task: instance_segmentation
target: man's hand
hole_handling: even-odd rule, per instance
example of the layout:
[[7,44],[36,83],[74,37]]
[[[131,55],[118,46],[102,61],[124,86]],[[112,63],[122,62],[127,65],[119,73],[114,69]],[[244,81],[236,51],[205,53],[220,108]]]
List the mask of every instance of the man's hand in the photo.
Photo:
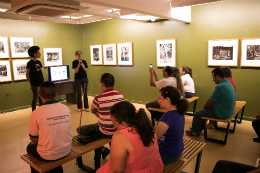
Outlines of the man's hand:
[[32,87],[30,87],[30,90],[32,90]]
[[260,119],[260,113],[255,116],[257,117],[255,118]]
[[99,117],[99,115],[97,111],[95,115],[98,119]]

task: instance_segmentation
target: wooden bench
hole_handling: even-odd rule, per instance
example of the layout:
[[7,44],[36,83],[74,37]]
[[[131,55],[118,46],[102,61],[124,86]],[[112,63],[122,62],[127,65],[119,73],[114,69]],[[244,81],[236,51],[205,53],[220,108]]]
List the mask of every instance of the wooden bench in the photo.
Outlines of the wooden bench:
[[183,138],[184,146],[184,150],[182,154],[179,159],[175,162],[168,164],[164,164],[164,167],[163,172],[166,173],[177,173],[181,172],[184,168],[185,167],[197,156],[196,164],[194,173],[198,173],[199,171],[200,164],[202,153],[202,151],[206,144],[207,143],[192,140],[184,139]]
[[255,167],[260,168],[260,158],[257,158],[256,164]]
[[[55,161],[47,162],[49,161],[42,161],[37,159],[31,155],[29,154],[22,155],[21,158],[23,160],[39,172],[44,173],[49,171],[76,158],[77,160],[78,167],[88,172],[96,172],[97,169],[100,168],[101,151],[100,147],[110,142],[111,142],[111,138],[106,138],[95,141],[85,145],[81,144],[76,137],[73,137],[73,138],[71,151],[69,155],[59,160]],[[95,170],[83,164],[82,157],[82,155],[94,150],[95,150],[95,158],[94,156],[95,164]]]
[[[190,98],[184,98],[190,103],[194,101],[193,113],[188,115],[193,115],[195,113],[197,101],[199,98],[200,97],[194,97]],[[167,111],[164,109],[158,108],[148,107],[149,112],[150,111],[152,111],[164,113]],[[152,125],[155,126],[154,117],[152,113],[151,115]]]
[[[228,119],[217,119],[205,117],[201,117],[201,119],[204,119],[204,138],[207,142],[208,141],[219,143],[225,145],[227,141],[228,133],[229,131],[233,133],[235,132],[236,125],[239,111],[242,109],[241,117],[243,117],[244,110],[246,103],[245,101],[236,101],[236,105],[235,106],[233,115]],[[215,128],[218,130],[225,130],[226,132],[225,139],[224,141],[216,139],[210,138],[207,137],[207,128],[206,126],[207,120],[211,120],[216,122],[215,124]],[[227,128],[222,128],[218,127],[217,122],[222,122],[227,123]],[[231,122],[233,118],[235,119],[233,129],[229,129],[230,125],[230,121]]]

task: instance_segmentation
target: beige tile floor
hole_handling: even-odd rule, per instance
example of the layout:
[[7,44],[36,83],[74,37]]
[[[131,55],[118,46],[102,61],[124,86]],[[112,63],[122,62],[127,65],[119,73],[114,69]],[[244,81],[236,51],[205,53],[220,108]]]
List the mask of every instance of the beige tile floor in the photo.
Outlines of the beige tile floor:
[[[26,109],[0,115],[0,173],[29,173],[30,171],[28,164],[21,160],[20,155],[26,154],[26,146],[30,141],[28,133],[28,123],[31,111],[30,107],[29,109]],[[210,142],[206,142],[207,144],[203,151],[200,168],[200,173],[211,173],[217,161],[221,159],[229,160],[243,163],[254,166],[256,162],[256,159],[260,157],[260,144],[253,142],[252,138],[256,136],[250,121],[243,121],[242,124],[237,124],[235,134],[229,133],[227,144],[224,147],[223,145]],[[76,128],[79,126],[80,114],[77,109],[75,104],[69,104],[65,102],[61,102],[69,106],[72,113],[72,134],[76,136]],[[75,159],[63,165],[64,173],[82,173],[84,172],[77,167]],[[89,112],[84,111],[83,113],[82,124],[89,124],[97,122],[97,118]],[[83,163],[94,168],[94,151],[84,155],[83,159]],[[215,134],[215,130],[209,130],[209,136],[224,139],[224,132],[218,131]],[[190,173],[194,172],[195,164],[195,158],[183,171]],[[191,126],[192,120],[192,116],[185,116],[186,123],[185,124],[185,131]],[[190,137],[185,134],[183,138],[204,141],[204,137]],[[141,104],[134,104],[138,108],[144,108],[145,106]],[[101,165],[105,163],[109,160],[109,155],[106,159],[101,161]],[[89,96],[89,102],[91,106],[93,98]],[[149,118],[150,115],[147,111]]]

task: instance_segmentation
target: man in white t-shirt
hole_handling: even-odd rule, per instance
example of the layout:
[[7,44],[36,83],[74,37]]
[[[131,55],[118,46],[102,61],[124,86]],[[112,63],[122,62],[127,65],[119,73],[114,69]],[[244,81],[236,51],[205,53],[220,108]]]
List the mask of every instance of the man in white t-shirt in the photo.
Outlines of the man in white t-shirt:
[[[48,81],[41,84],[40,88],[39,97],[43,100],[43,105],[31,113],[29,124],[29,135],[32,142],[27,146],[27,152],[32,155],[36,158],[40,160],[45,160],[52,161],[60,159],[66,156],[70,153],[71,149],[72,142],[71,125],[71,113],[68,107],[60,103],[54,99],[57,94],[55,86],[53,82]],[[63,172],[62,167],[60,166],[50,171],[50,172],[61,173]],[[31,173],[37,172],[34,168],[31,167]]]
[[[166,79],[163,79],[159,80],[156,73],[154,69],[150,68],[149,67],[150,75],[150,86],[154,87],[158,87],[160,88],[168,86],[172,86],[177,88],[177,82],[175,77],[172,77],[173,72],[172,67],[168,66],[165,66],[162,71],[163,73],[163,77]],[[148,109],[148,107],[159,108],[160,108],[160,106],[158,102],[157,103],[157,99],[156,101],[150,102],[146,104],[146,108]],[[157,113],[157,112],[150,111],[151,114],[157,121],[161,115],[161,113]],[[154,83],[153,77],[155,78],[155,82]],[[152,119],[153,124],[154,126],[154,123]]]

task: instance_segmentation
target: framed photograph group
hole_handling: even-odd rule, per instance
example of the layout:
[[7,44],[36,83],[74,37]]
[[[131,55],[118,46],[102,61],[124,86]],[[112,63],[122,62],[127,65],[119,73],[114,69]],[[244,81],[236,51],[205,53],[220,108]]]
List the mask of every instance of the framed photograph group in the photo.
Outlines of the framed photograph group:
[[156,55],[157,59],[156,61],[157,63],[157,67],[171,66],[175,67],[176,65],[176,39],[171,39],[167,40],[157,40],[156,43]]
[[10,37],[10,41],[11,53],[12,58],[25,58],[29,57],[28,53],[28,49],[32,46],[33,46],[33,38],[21,37]]
[[133,43],[131,42],[127,42],[129,43],[118,43],[117,45],[118,65],[131,66],[133,66]]
[[208,66],[224,66],[222,65],[231,66],[238,66],[238,48],[239,44],[238,40],[209,40],[208,43]]
[[260,38],[255,38],[257,39],[242,39],[241,58],[241,67],[260,67]]
[[44,63],[44,67],[56,66],[63,65],[62,56],[62,48],[43,48],[43,55]]
[[116,49],[116,44],[104,44],[103,47],[103,53],[104,65],[117,65],[117,58],[116,54],[117,56]]
[[12,81],[12,77],[10,67],[10,61],[8,60],[1,60],[0,63],[0,82],[7,82]]
[[9,53],[7,39],[8,41],[7,37],[1,37],[0,35],[0,58],[9,58]]
[[14,81],[20,80],[24,80],[28,79],[26,77],[26,70],[27,62],[31,60],[29,59],[15,59],[17,60],[12,60],[13,73],[13,77]]
[[103,65],[102,50],[102,45],[91,45],[90,47],[90,51],[91,65]]

